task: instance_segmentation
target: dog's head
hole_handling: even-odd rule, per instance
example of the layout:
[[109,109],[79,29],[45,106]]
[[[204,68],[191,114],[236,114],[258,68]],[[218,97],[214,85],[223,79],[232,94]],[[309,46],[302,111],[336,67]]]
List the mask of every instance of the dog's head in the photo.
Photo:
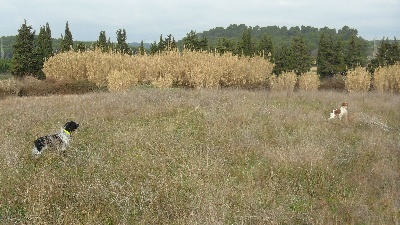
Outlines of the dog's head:
[[348,107],[348,103],[347,102],[343,102],[342,104],[342,108],[343,107],[347,108]]
[[64,126],[64,130],[68,131],[70,133],[76,130],[79,126],[79,124],[77,124],[77,123],[73,121],[71,121],[67,122]]

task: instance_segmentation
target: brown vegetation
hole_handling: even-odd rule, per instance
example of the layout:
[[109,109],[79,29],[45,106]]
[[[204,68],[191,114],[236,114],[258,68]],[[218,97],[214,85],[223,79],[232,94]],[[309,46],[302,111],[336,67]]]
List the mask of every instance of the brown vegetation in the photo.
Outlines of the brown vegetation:
[[[11,97],[0,100],[0,122],[2,126],[0,138],[0,223],[5,224],[296,224],[396,224],[400,219],[400,167],[399,160],[400,154],[399,117],[400,99],[389,94],[375,92],[349,94],[341,92],[294,92],[290,97],[280,92],[233,90],[202,90],[139,88],[124,92],[18,98]],[[60,126],[71,118],[82,125],[74,136],[66,158],[48,151],[37,161],[31,157],[32,141],[39,136],[57,131]],[[338,120],[328,122],[329,111],[345,100],[351,105],[348,124]]]

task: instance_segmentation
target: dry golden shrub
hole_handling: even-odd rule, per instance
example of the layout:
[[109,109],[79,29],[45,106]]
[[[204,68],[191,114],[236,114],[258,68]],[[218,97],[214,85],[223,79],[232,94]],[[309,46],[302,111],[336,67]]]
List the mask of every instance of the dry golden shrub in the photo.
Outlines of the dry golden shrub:
[[296,73],[292,71],[293,72],[284,72],[278,76],[274,75],[275,74],[269,76],[268,80],[268,84],[271,90],[274,91],[293,91],[297,81],[297,77]]
[[348,71],[346,77],[345,82],[345,86],[348,92],[368,92],[370,88],[371,80],[371,76],[367,70],[363,67],[358,66],[354,69]]
[[317,91],[320,85],[320,78],[318,74],[314,71],[315,72],[307,72],[303,74],[298,78],[299,80],[299,88],[300,90],[309,91]]
[[395,63],[397,64],[387,67],[383,67],[377,68],[374,72],[374,77],[373,81],[374,87],[377,90],[381,92],[389,92],[396,93],[400,92],[400,63]]
[[240,58],[231,54],[227,54],[221,55],[208,52],[195,52],[187,50],[180,51],[176,50],[163,52],[151,56],[143,55],[138,55],[132,56],[115,53],[104,53],[98,50],[93,51],[79,52],[67,52],[58,54],[50,58],[45,64],[43,70],[47,77],[57,80],[69,79],[76,80],[86,80],[92,82],[101,87],[106,86],[113,90],[122,90],[138,84],[151,84],[157,87],[177,87],[200,88],[214,88],[234,86],[242,86],[259,85],[265,83],[267,76],[272,73],[273,64],[258,56],[250,58]]

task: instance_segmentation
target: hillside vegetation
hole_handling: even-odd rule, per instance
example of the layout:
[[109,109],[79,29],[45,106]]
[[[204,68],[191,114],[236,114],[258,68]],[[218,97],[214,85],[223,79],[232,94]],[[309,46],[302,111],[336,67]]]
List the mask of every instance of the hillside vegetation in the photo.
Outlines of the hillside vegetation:
[[[373,92],[358,94],[348,94],[340,92],[278,92],[234,90],[137,88],[125,92],[103,93],[41,97],[10,97],[0,100],[0,122],[2,126],[0,138],[0,223],[5,224],[395,224],[400,222],[400,154],[399,117],[400,99],[397,95]],[[74,120],[81,124],[65,157],[49,151],[36,161],[31,157],[32,141],[42,135],[56,132],[67,120]],[[327,121],[331,109],[338,107],[343,100],[349,103],[350,115],[347,123],[339,120]]]

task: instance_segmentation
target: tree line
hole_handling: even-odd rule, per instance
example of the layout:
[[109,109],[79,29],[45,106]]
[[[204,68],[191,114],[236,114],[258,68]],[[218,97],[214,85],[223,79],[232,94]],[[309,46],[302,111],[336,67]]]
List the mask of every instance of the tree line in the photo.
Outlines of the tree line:
[[[251,57],[259,55],[276,64],[272,72],[278,75],[283,72],[293,71],[300,75],[310,70],[312,66],[317,66],[317,73],[324,77],[340,74],[345,75],[347,70],[360,66],[367,67],[370,72],[380,66],[392,65],[400,60],[400,48],[396,39],[390,41],[386,38],[381,41],[376,54],[370,61],[365,55],[365,40],[357,36],[358,31],[345,26],[336,34],[336,30],[327,28],[321,29],[318,39],[317,53],[313,54],[313,47],[306,35],[316,30],[310,27],[294,28],[287,30],[287,34],[291,35],[289,40],[284,37],[285,41],[274,41],[276,33],[283,30],[270,26],[270,33],[258,34],[262,30],[266,31],[269,29],[232,25],[226,29],[216,28],[207,32],[199,33],[191,30],[182,40],[177,42],[171,34],[164,38],[161,34],[159,41],[151,44],[149,49],[145,49],[143,40],[138,48],[131,47],[126,43],[127,38],[125,29],[116,30],[117,42],[113,43],[106,36],[105,30],[100,32],[98,40],[89,44],[81,42],[75,44],[67,21],[65,31],[61,38],[58,50],[53,49],[50,27],[48,23],[40,28],[40,33],[36,36],[30,25],[29,27],[24,20],[13,45],[13,52],[11,61],[7,64],[0,60],[0,72],[9,69],[14,76],[19,77],[30,75],[42,80],[46,77],[41,70],[46,59],[59,52],[72,51],[84,51],[88,49],[100,49],[105,52],[114,51],[124,54],[157,54],[161,52],[185,48],[194,51],[208,51],[217,54],[233,54],[242,57]],[[243,31],[239,38],[228,32],[235,29]],[[220,36],[216,40],[214,37],[216,32]]]

